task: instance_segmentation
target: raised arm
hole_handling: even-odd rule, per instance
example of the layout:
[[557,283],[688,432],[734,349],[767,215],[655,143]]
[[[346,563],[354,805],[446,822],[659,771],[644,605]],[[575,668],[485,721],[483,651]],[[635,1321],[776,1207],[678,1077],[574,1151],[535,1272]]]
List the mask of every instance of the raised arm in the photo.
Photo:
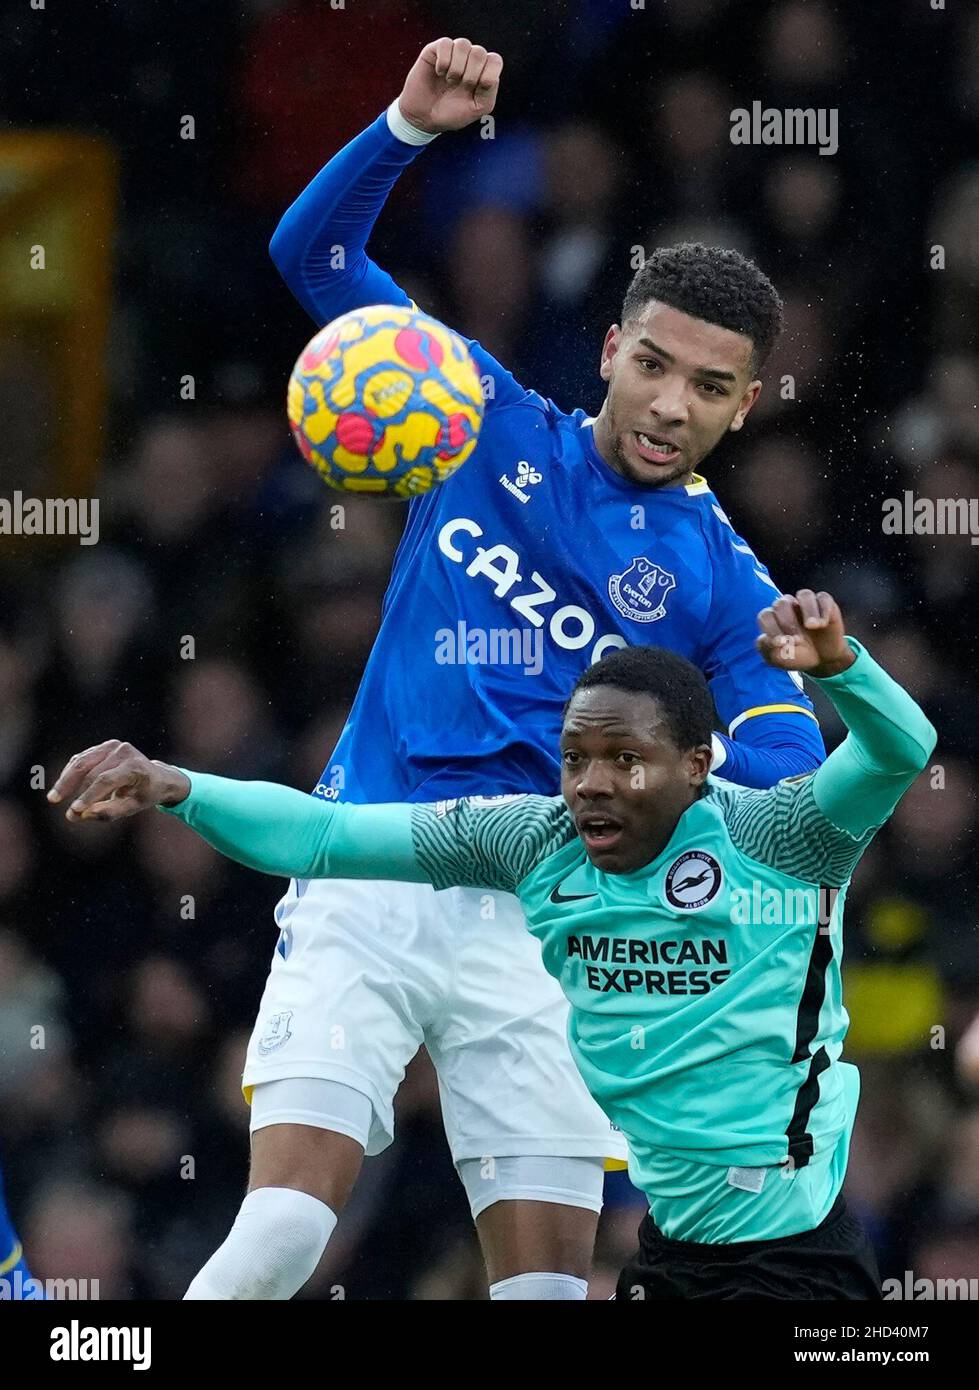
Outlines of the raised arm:
[[902,795],[925,767],[936,743],[936,731],[913,698],[884,671],[854,638],[847,639],[855,660],[842,674],[818,680],[848,729],[847,737],[815,774],[812,788],[815,802],[828,821],[857,839],[881,825],[890,815]]
[[811,776],[789,778],[768,789],[743,793],[727,803],[728,828],[735,843],[746,855],[810,883],[836,889],[846,884],[869,841],[926,763],[935,742],[935,730],[907,692],[897,685],[854,639],[845,636],[840,610],[830,595],[801,589],[795,596],[784,595],[759,613],[759,649],[767,663],[784,671],[804,671],[821,684],[848,726],[848,737]]
[[844,636],[840,610],[829,594],[802,590],[794,599],[784,595],[758,616],[764,633],[757,641],[766,660],[785,669],[804,670],[822,686],[849,730],[845,742],[833,751],[811,780],[811,791],[816,807],[824,819],[854,841],[861,840],[887,820],[898,801],[926,765],[936,743],[936,731],[912,697],[887,674],[855,639]]
[[[365,253],[367,241],[388,196],[401,173],[439,133],[460,130],[494,110],[503,62],[501,56],[463,39],[440,38],[425,47],[409,73],[401,94],[382,115],[331,159],[284,214],[270,242],[270,256],[291,291],[320,327],[348,310],[371,304],[407,305],[411,302],[403,289]],[[481,374],[495,380],[489,403],[497,406],[523,394],[515,381],[484,348],[468,342]]]

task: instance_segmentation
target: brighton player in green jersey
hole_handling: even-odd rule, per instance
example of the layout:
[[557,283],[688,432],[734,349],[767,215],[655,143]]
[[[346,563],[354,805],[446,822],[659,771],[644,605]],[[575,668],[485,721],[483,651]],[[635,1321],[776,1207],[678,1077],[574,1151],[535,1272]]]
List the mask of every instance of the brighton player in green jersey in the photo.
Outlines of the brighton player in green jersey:
[[178,816],[224,853],[257,870],[296,877],[389,878],[515,892],[549,971],[559,980],[572,1005],[569,1032],[572,1054],[591,1092],[629,1141],[631,1178],[650,1200],[638,1254],[619,1279],[619,1298],[876,1298],[880,1288],[870,1244],[840,1198],[858,1093],[858,1071],[839,1059],[848,1022],[841,991],[842,915],[846,887],[864,848],[925,765],[936,733],[916,704],[845,630],[832,596],[803,589],[762,611],[758,647],[770,665],[806,673],[821,685],[850,732],[817,772],[762,790],[741,789],[710,776],[713,707],[703,675],[685,659],[659,648],[627,648],[602,659],[582,674],[568,700],[561,733],[562,797],[522,796],[383,806],[329,804],[272,784],[238,782],[154,763],[124,743],[108,742],[74,757],[49,795],[75,819],[117,819],[156,805]]

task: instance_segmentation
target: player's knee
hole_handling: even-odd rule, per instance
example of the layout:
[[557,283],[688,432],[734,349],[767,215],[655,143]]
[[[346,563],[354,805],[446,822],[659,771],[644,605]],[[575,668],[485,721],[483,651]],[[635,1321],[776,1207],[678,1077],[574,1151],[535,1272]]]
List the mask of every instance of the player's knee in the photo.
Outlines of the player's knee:
[[312,1276],[336,1225],[336,1214],[324,1203],[305,1192],[284,1188],[262,1187],[247,1193],[229,1235],[192,1283],[185,1297],[190,1300],[201,1299],[236,1300],[282,1300],[291,1298]]
[[336,1224],[335,1213],[322,1202],[306,1193],[286,1189],[262,1188],[248,1195],[264,1199],[259,1240],[264,1252],[264,1260],[268,1276],[275,1281],[291,1270],[304,1284],[314,1271]]

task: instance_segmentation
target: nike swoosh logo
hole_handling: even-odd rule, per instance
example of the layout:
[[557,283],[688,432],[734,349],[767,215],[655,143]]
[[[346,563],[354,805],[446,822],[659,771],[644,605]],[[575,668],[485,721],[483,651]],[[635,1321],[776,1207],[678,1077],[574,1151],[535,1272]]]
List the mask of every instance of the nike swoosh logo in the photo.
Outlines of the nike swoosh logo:
[[572,902],[595,897],[598,893],[565,895],[561,893],[559,887],[555,887],[550,896],[550,901],[555,904],[559,904]]

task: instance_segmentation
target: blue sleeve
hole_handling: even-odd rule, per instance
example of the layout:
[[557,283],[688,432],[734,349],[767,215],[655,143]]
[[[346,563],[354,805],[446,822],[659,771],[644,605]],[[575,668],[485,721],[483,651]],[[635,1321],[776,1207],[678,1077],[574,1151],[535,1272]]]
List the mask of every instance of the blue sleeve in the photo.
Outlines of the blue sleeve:
[[[369,258],[364,247],[394,183],[424,147],[409,145],[392,135],[384,113],[333,157],[285,212],[270,241],[270,255],[291,292],[320,327],[351,309],[373,304],[410,305],[411,299],[392,277]],[[466,340],[484,383],[488,409],[523,399],[526,394],[507,370],[477,342]],[[486,390],[487,378],[491,380],[493,389]]]
[[757,613],[772,603],[780,592],[757,557],[725,520],[708,532],[713,563],[712,603],[702,642],[700,663],[707,676],[725,733],[716,736],[714,769],[719,777],[748,787],[767,788],[783,778],[812,771],[825,759],[825,748],[811,701],[802,687],[801,678],[767,665],[754,645],[759,632]]

